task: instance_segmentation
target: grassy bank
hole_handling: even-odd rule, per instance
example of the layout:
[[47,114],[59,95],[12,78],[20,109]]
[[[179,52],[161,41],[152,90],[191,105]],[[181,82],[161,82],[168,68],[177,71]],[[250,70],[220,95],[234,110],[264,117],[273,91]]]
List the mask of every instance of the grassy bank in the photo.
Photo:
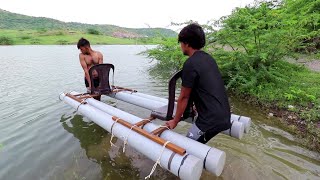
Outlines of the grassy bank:
[[96,34],[92,33],[93,34],[77,31],[55,30],[50,31],[48,30],[4,30],[0,29],[0,45],[61,45],[76,44],[78,40],[82,37],[84,37],[90,40],[91,44],[103,44],[107,45],[112,44],[124,44],[128,45],[133,44],[155,44],[162,40],[155,38],[137,38],[133,39],[125,38],[118,38],[104,35],[100,34]]
[[[259,74],[250,81],[242,84],[235,82],[235,86],[229,87],[228,89],[231,94],[235,95],[252,104],[259,106],[265,113],[266,117],[271,116],[279,117],[281,121],[289,132],[298,136],[303,140],[303,144],[311,149],[320,151],[320,73],[312,71],[302,66],[291,64],[285,61],[280,61],[275,64],[269,70],[271,76],[275,75],[276,80],[266,81],[260,83],[256,86],[251,86],[250,83],[259,79]],[[220,65],[224,76],[227,72],[224,70],[222,60],[217,60]],[[271,77],[263,75],[266,79]],[[230,83],[228,79],[225,82]],[[237,80],[241,81],[241,77]],[[236,85],[240,85],[237,88]]]

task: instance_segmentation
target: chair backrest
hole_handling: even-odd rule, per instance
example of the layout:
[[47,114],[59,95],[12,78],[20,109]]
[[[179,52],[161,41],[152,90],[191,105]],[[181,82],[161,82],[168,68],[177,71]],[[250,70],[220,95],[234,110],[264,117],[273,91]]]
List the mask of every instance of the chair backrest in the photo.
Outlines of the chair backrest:
[[176,87],[176,83],[179,78],[181,78],[182,74],[182,70],[181,70],[177,72],[171,77],[170,81],[169,79],[168,90],[169,96],[168,107],[167,112],[166,119],[169,120],[173,118],[173,114],[175,101],[175,95]]
[[[169,81],[168,86],[169,92],[168,90],[169,95],[168,104],[152,111],[151,114],[152,117],[158,118],[158,119],[167,121],[172,119],[175,107],[175,99],[176,83],[179,78],[181,78],[182,74],[182,71],[179,71],[174,74]],[[192,117],[192,119],[195,115],[195,113],[193,109],[193,101],[191,97],[189,98],[188,104],[183,114],[183,118],[181,118],[185,120],[189,117]]]
[[113,76],[114,74],[114,69],[115,69],[113,64],[100,64],[92,66],[89,70],[89,74],[92,86],[91,89],[91,93],[94,94],[109,94],[112,90],[111,85],[110,87],[109,76],[111,68],[113,71]]

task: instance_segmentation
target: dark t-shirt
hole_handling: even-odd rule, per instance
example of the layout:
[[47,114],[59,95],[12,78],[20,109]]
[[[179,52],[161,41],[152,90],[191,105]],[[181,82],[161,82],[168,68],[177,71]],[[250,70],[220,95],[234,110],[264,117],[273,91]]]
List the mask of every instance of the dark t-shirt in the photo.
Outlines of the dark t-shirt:
[[196,124],[200,130],[204,132],[211,131],[222,131],[231,128],[230,115],[230,108],[226,92],[222,78],[217,65],[214,59],[210,55],[203,51],[196,51],[192,56],[188,58],[183,67],[182,72],[182,87],[192,88],[190,100],[194,102],[198,113],[198,118]]

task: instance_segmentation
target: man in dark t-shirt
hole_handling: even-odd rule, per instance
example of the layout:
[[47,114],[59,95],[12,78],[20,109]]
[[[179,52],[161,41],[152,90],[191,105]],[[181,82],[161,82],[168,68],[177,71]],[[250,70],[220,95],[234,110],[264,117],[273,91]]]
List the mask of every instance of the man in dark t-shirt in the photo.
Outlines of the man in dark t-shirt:
[[222,78],[215,60],[208,54],[201,50],[205,44],[205,35],[203,29],[198,24],[190,24],[182,29],[179,34],[178,41],[180,43],[182,52],[189,57],[183,65],[182,74],[182,81],[181,92],[178,100],[175,118],[167,122],[166,125],[171,129],[175,128],[180,120],[186,108],[189,101],[195,102],[194,103],[198,113],[198,117],[196,121],[189,130],[187,136],[202,143],[206,143],[213,137],[222,131],[229,129],[231,127],[230,116],[230,109],[228,99]]

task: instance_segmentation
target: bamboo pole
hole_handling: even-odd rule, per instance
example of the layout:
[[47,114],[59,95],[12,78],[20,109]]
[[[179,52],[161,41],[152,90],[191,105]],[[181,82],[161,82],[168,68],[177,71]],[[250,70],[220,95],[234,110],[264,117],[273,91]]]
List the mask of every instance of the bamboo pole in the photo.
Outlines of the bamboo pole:
[[118,86],[111,86],[115,89],[122,90],[134,92],[137,92],[137,90],[135,90],[131,89]]
[[97,97],[102,95],[96,94],[90,94],[88,95],[79,96],[79,99],[92,98]]
[[135,125],[139,127],[142,126],[142,127],[146,124],[150,122],[156,118],[153,117],[149,117],[151,118],[141,120],[141,121],[134,124]]
[[156,129],[151,132],[151,134],[153,134],[159,136],[160,136],[163,131],[168,130],[168,127],[160,127]]
[[[163,146],[166,142],[167,141],[163,139],[144,130],[131,124],[124,120],[114,116],[111,118],[115,121],[117,120],[118,123],[121,124],[126,127],[131,129],[140,134],[157,143]],[[184,155],[186,152],[186,150],[172,143],[168,143],[165,147],[180,155]],[[135,127],[132,127],[133,126]]]
[[68,93],[68,94],[65,95],[76,101],[82,104],[84,104],[88,103],[80,99],[75,96]]

